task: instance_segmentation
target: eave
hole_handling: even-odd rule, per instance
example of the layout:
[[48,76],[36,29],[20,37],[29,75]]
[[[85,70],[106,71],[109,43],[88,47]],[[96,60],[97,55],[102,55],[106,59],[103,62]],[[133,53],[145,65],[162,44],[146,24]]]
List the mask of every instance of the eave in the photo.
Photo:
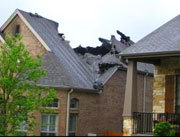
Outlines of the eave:
[[140,62],[153,64],[155,65],[159,65],[160,63],[160,59],[164,58],[165,57],[180,57],[180,51],[167,51],[163,52],[154,52],[144,53],[128,54],[119,54],[121,60],[127,60],[125,59],[131,60],[135,60]]
[[5,41],[1,35],[0,36],[0,41],[3,43],[5,43]]
[[150,58],[165,57],[169,57],[180,56],[180,51],[166,51],[164,52],[153,52],[143,53],[129,54],[118,54],[122,57],[120,58],[127,59],[131,59],[146,58]]

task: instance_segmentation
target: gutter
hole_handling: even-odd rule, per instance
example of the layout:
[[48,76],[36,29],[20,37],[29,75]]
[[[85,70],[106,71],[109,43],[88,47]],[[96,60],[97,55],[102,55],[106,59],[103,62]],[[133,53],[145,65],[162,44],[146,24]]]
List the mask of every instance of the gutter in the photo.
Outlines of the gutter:
[[68,136],[69,126],[69,117],[70,103],[70,95],[72,94],[73,90],[72,88],[68,93],[67,102],[67,110],[66,123],[66,136]]
[[143,108],[143,112],[147,111],[146,110],[146,91],[147,85],[146,87],[147,83],[147,76],[150,74],[147,72],[144,77],[144,95]]
[[128,54],[124,54],[120,53],[119,56],[123,59],[131,59],[146,58],[153,58],[166,57],[170,57],[179,56],[180,51],[167,51],[165,52],[155,52],[141,53]]
[[88,89],[75,87],[70,86],[72,87],[68,86],[57,86],[59,85],[55,86],[53,85],[52,87],[52,85],[38,84],[36,85],[42,87],[47,87],[56,89],[69,90],[73,89],[75,91],[80,91],[88,93],[95,93],[99,94],[100,91],[96,89]]

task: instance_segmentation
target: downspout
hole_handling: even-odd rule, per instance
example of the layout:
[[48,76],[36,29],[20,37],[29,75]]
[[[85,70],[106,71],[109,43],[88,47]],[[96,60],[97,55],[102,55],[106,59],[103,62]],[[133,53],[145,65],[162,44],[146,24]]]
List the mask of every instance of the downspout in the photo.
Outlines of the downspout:
[[68,92],[67,103],[67,111],[66,124],[66,136],[68,136],[69,124],[69,117],[70,103],[70,95],[73,91],[73,89],[72,89]]
[[143,112],[147,111],[146,110],[146,89],[147,81],[147,77],[149,73],[147,71],[144,77],[144,99],[143,108]]

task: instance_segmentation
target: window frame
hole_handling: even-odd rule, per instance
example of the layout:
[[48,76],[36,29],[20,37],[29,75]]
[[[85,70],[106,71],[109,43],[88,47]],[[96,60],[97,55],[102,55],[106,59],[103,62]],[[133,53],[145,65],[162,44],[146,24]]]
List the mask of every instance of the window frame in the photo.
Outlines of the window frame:
[[[180,76],[180,75],[176,75],[176,83],[175,81],[176,86],[176,90],[174,91],[176,91],[175,96],[175,113],[178,114],[180,114],[180,113],[178,113],[178,110],[180,112],[180,105],[177,104],[178,100],[179,97],[179,101],[180,100],[180,96],[178,97],[178,91],[180,95]],[[178,88],[178,84],[179,82],[179,91]],[[178,77],[179,77],[179,81],[178,82]],[[179,110],[176,109],[179,107]]]
[[[79,100],[76,98],[72,98],[70,101],[70,110],[78,110],[79,106]],[[74,108],[71,107],[71,101],[74,100],[76,101],[76,107]]]
[[[57,102],[57,107],[54,107],[54,106],[42,106],[43,108],[48,108],[48,109],[58,109],[60,105],[60,100],[58,98],[54,98],[57,99],[59,101]],[[53,101],[54,101],[54,100]],[[54,102],[53,102],[54,103]]]
[[[47,133],[47,134],[51,133],[55,133],[55,136],[59,135],[58,134],[59,129],[58,131],[59,126],[58,128],[59,115],[57,114],[50,114],[44,113],[42,114],[41,115],[41,120],[40,133],[41,136],[41,133]],[[42,117],[43,115],[48,116],[48,123],[50,123],[50,116],[53,116],[51,115],[56,116],[55,127],[55,132],[49,131],[49,125],[47,125],[47,127],[48,131],[42,131]]]
[[20,27],[22,27],[18,24],[16,25],[15,26],[15,34],[14,32],[15,35],[20,34]]
[[[70,113],[69,118],[69,123],[68,132],[68,136],[71,136],[69,134],[71,133],[72,134],[73,132],[76,137],[77,129],[77,125],[78,121],[77,123],[78,117],[78,115],[73,113]],[[75,131],[70,131],[70,117],[71,115],[75,116],[76,120],[75,127]]]

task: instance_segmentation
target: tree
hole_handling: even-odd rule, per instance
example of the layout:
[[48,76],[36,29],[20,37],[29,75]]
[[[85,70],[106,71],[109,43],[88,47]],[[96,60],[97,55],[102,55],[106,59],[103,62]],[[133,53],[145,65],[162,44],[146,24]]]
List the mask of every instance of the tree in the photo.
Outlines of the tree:
[[28,131],[33,131],[33,127],[35,126],[35,118],[33,112],[37,111],[41,111],[45,110],[40,106],[50,104],[54,100],[55,94],[55,90],[45,87],[41,87],[37,86],[38,81],[46,74],[45,70],[42,70],[41,65],[42,65],[42,61],[41,57],[37,56],[38,57],[32,57],[28,51],[26,50],[24,45],[21,41],[22,37],[21,35],[17,35],[12,37],[6,37],[5,42],[0,48],[0,135],[4,136],[11,135],[19,135],[18,128],[24,123]]

